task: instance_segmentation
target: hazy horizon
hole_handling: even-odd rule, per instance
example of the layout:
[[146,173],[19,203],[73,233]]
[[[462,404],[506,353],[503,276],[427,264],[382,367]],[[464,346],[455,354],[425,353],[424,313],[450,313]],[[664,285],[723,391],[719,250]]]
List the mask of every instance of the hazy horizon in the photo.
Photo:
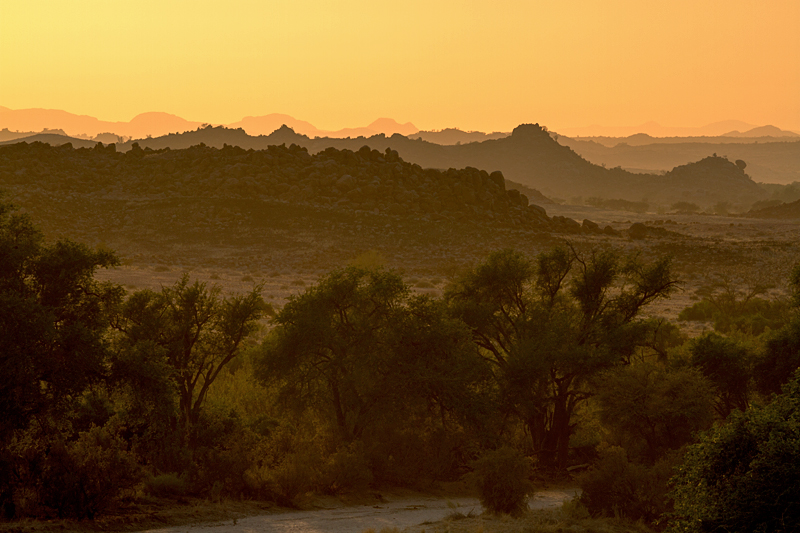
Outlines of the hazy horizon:
[[[424,132],[433,132],[459,129],[466,132],[478,132],[450,126],[428,130],[419,129],[411,122],[402,123],[391,117],[379,117],[367,124],[351,125],[335,130],[324,130],[305,120],[282,113],[271,113],[260,116],[246,116],[237,121],[225,124],[216,124],[205,121],[192,121],[174,114],[161,111],[147,111],[139,113],[127,121],[110,121],[88,115],[78,115],[67,110],[38,108],[24,109],[13,109],[0,105],[0,129],[21,132],[39,132],[47,129],[64,130],[67,135],[95,135],[109,133],[135,138],[163,135],[193,130],[204,125],[221,126],[244,129],[249,135],[268,135],[285,124],[297,133],[312,137],[347,137],[370,136],[381,133],[390,136],[396,132],[406,136]],[[765,124],[750,124],[740,120],[730,119],[697,126],[665,125],[652,121],[637,125],[600,125],[596,124],[580,127],[557,129],[541,124],[558,133],[573,137],[626,137],[637,134],[645,134],[655,137],[714,137],[736,132],[742,133],[776,126]],[[510,130],[503,132],[480,132],[485,134],[500,133],[510,134]],[[798,131],[782,130],[796,135],[800,135]],[[762,135],[772,135],[772,131]]]

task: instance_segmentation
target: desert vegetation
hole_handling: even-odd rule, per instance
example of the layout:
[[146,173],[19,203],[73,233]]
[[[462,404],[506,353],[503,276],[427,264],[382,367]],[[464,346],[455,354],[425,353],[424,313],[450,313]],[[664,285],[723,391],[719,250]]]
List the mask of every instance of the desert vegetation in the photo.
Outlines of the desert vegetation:
[[[113,146],[82,149],[25,144],[0,148],[0,184],[9,191],[0,211],[2,395],[0,495],[4,518],[102,518],[150,501],[252,500],[294,507],[310,493],[336,495],[393,487],[425,488],[453,480],[471,480],[486,510],[525,521],[526,498],[546,481],[579,484],[583,495],[564,510],[575,521],[615,517],[658,530],[755,529],[788,530],[797,520],[795,475],[775,465],[797,460],[797,370],[800,366],[796,228],[698,214],[693,210],[654,220],[635,203],[594,201],[605,210],[547,213],[504,184],[502,175],[473,169],[438,171],[407,163],[392,151],[330,149],[313,155],[297,145],[247,151],[236,147],[116,151]],[[734,471],[770,498],[770,513],[751,513],[758,502],[729,488]],[[734,458],[720,442],[746,442]]]

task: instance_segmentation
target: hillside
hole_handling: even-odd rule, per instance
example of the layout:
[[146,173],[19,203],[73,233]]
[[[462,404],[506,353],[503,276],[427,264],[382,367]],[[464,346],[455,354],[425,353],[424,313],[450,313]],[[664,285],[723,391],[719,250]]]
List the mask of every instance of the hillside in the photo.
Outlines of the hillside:
[[446,254],[449,246],[463,247],[474,238],[489,247],[501,231],[517,232],[525,238],[548,238],[549,233],[600,233],[602,229],[561,217],[549,218],[543,208],[529,204],[526,197],[515,190],[506,190],[502,173],[470,169],[438,171],[405,162],[393,151],[380,152],[364,147],[357,151],[328,149],[314,155],[298,146],[274,146],[258,151],[229,146],[219,150],[204,145],[182,150],[133,148],[126,153],[117,152],[114,146],[75,150],[69,145],[54,147],[41,143],[0,146],[0,186],[12,201],[34,215],[46,233],[54,238],[64,236],[117,250],[129,261],[201,262],[207,266],[221,260],[227,267],[279,264],[307,270],[310,263],[325,268],[347,260],[353,250],[392,249],[408,258]]
[[751,210],[745,216],[753,218],[776,219],[800,219],[800,200],[792,202],[784,203],[776,206],[772,206],[756,210]]
[[598,138],[590,140],[579,140],[560,137],[559,142],[569,147],[586,159],[597,165],[604,165],[609,168],[619,166],[625,169],[635,169],[639,172],[660,172],[701,159],[715,153],[725,156],[732,160],[740,159],[747,162],[747,172],[757,182],[787,184],[800,180],[800,141],[785,137],[777,138],[747,138],[725,137],[660,139],[640,135],[627,138]]

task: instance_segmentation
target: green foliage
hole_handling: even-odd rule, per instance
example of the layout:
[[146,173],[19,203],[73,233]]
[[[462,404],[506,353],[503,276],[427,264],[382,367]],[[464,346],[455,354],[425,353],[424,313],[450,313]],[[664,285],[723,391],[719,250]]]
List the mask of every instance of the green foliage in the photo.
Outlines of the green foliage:
[[512,448],[506,446],[486,453],[473,463],[474,470],[473,475],[477,486],[479,499],[482,505],[488,512],[498,514],[502,513],[515,515],[520,514],[528,510],[528,498],[533,492],[533,487],[529,479],[531,468],[530,460]]
[[[0,506],[6,516],[13,517],[17,512],[15,500],[20,492],[36,492],[37,479],[14,474],[15,469],[28,470],[29,461],[39,461],[45,452],[35,447],[26,447],[20,455],[13,451],[14,445],[34,424],[43,442],[60,441],[65,419],[86,388],[103,380],[107,375],[105,333],[108,326],[109,310],[119,302],[122,292],[118,287],[95,281],[93,275],[98,268],[116,265],[118,260],[112,253],[64,240],[46,244],[41,233],[26,215],[16,213],[14,206],[0,200],[0,377]],[[65,513],[92,514],[105,505],[103,497],[91,494],[73,506]],[[92,481],[80,478],[89,493],[93,492]],[[50,494],[56,494],[56,483]]]
[[105,373],[103,334],[108,324],[107,311],[121,296],[120,288],[94,281],[93,276],[97,268],[115,266],[118,260],[110,252],[89,250],[86,246],[65,240],[46,246],[40,233],[27,215],[16,214],[13,205],[0,202],[0,375],[4,376],[0,389],[0,443],[12,430],[26,427],[32,417],[65,406],[71,396],[80,393],[88,384],[99,381]]
[[715,427],[700,436],[699,442],[690,447],[673,481],[674,488],[671,494],[675,501],[670,530],[686,532],[718,531],[796,531],[800,526],[800,505],[796,496],[800,493],[800,373],[796,373],[780,395],[764,408],[752,408],[744,412],[734,412],[723,425]]
[[190,285],[187,274],[173,286],[162,288],[160,293],[144,290],[133,293],[123,305],[115,326],[121,334],[118,339],[120,358],[124,368],[133,370],[133,378],[142,383],[142,371],[133,368],[129,361],[143,359],[153,378],[146,380],[162,394],[165,387],[162,376],[168,375],[178,393],[181,422],[184,428],[197,423],[209,388],[224,367],[239,355],[242,341],[256,329],[256,322],[267,309],[257,287],[246,295],[220,299],[218,287],[208,288],[205,283],[197,281]]
[[582,493],[580,500],[592,516],[604,516],[623,517],[653,525],[665,511],[669,510],[667,494],[667,482],[672,474],[672,469],[676,459],[674,454],[665,456],[652,466],[647,466],[629,461],[625,450],[620,447],[609,447],[601,452],[599,461],[587,472],[579,478]]
[[[317,429],[335,449],[358,442],[364,443],[372,468],[386,473],[394,470],[381,461],[378,449],[384,450],[384,457],[398,457],[405,448],[402,427],[415,427],[415,433],[424,434],[428,428],[449,425],[456,432],[461,421],[480,416],[483,410],[476,389],[484,375],[483,365],[472,348],[468,331],[460,322],[448,316],[443,306],[427,297],[413,296],[399,275],[389,270],[349,268],[331,273],[302,294],[291,299],[275,319],[276,326],[255,363],[256,376],[264,383],[278,385],[285,406],[296,409],[298,416],[312,416],[319,421]],[[416,477],[428,477],[432,472],[415,471]]]
[[340,448],[328,457],[323,467],[322,480],[323,491],[334,494],[350,490],[366,490],[374,478],[362,443],[356,442]]

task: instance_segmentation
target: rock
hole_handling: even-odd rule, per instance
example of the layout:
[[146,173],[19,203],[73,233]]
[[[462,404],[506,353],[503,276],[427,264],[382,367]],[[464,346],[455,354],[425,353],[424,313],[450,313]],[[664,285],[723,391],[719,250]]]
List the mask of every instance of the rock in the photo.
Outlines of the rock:
[[614,236],[619,236],[619,232],[609,225],[608,225],[603,228],[603,233],[607,235]]
[[338,189],[344,192],[350,191],[351,189],[355,188],[357,184],[357,180],[352,176],[348,174],[345,174],[336,181],[336,185]]
[[598,224],[587,219],[584,219],[582,223],[582,227],[589,232],[594,233],[601,233],[601,230]]
[[632,224],[628,230],[628,233],[631,239],[635,239],[637,240],[647,238],[648,230],[647,226],[642,223],[637,222]]

